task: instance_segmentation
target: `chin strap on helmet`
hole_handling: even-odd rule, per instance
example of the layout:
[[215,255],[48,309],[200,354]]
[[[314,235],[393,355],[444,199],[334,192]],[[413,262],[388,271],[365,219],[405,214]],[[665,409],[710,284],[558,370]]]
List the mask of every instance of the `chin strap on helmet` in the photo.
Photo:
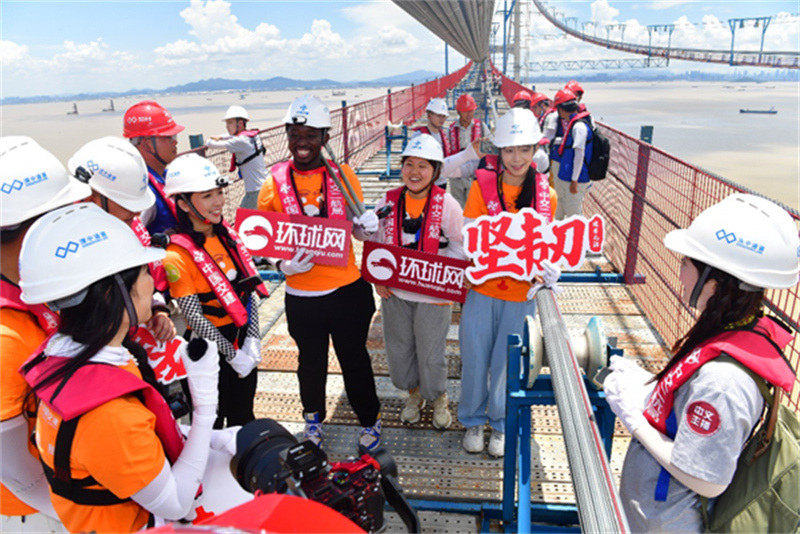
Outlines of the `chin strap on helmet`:
[[152,149],[152,154],[155,159],[160,163],[166,167],[169,163],[159,156],[158,151],[158,150],[156,146],[156,138],[154,137],[149,137]]
[[126,288],[121,276],[118,273],[114,275],[114,280],[122,296],[129,319],[128,335],[133,335],[138,327],[139,320],[129,292]]
[[182,193],[181,192],[180,196],[189,207],[192,213],[205,224],[214,224],[214,223],[201,214],[193,204],[190,199],[190,194]]
[[712,269],[712,267],[708,265],[705,265],[696,282],[691,293],[689,302],[689,306],[693,308],[697,308],[697,302],[704,286],[707,281]]

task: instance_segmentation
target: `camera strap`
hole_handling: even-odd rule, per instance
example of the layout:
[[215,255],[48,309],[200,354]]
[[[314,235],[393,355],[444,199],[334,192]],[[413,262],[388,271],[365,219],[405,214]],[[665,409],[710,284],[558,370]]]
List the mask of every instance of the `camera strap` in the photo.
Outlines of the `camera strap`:
[[400,517],[410,533],[420,532],[420,526],[417,514],[413,509],[405,498],[400,487],[399,482],[395,477],[385,472],[381,472],[381,485],[386,501]]

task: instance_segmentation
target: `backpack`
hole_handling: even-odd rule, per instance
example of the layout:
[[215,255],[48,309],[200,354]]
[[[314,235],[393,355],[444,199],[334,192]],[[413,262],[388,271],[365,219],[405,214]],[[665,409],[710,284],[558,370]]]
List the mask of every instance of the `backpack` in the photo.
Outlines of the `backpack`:
[[592,131],[592,139],[593,145],[591,159],[587,162],[588,170],[588,176],[591,181],[599,181],[605,179],[609,165],[610,157],[610,142],[607,137],[602,134],[598,128],[592,128],[591,124],[587,121],[587,125]]
[[749,375],[756,381],[769,408],[766,418],[753,433],[741,454],[731,483],[717,499],[713,509],[709,511],[709,499],[701,498],[701,509],[705,530],[709,532],[797,532],[800,528],[800,422],[796,414],[780,403],[778,394],[770,395],[769,388],[764,380],[748,370]]

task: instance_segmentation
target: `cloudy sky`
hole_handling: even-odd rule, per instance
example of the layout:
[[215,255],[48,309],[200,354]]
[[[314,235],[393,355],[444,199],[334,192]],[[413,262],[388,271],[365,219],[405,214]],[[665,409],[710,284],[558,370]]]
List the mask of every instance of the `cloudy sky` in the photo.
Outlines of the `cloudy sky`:
[[[213,77],[248,79],[282,76],[304,79],[325,77],[343,81],[374,78],[421,69],[444,71],[443,43],[389,1],[246,2],[219,0],[108,2],[40,2],[3,0],[0,4],[0,34],[1,88],[3,96],[92,92],[148,87],[157,88]],[[554,0],[550,3],[567,15],[602,24],[626,23],[625,39],[647,42],[646,24],[676,23],[673,44],[691,47],[728,48],[731,39],[726,19],[738,16],[779,15],[767,33],[766,49],[799,50],[800,28],[796,1],[748,2],[733,1],[693,2],[682,0],[619,1],[615,0],[574,1]],[[537,59],[613,57],[613,53],[561,36],[539,15],[531,18],[532,41],[531,56]],[[737,30],[737,47],[758,47],[759,28]],[[676,69],[698,69],[700,65],[677,62]],[[464,59],[451,54],[451,68],[461,66]]]

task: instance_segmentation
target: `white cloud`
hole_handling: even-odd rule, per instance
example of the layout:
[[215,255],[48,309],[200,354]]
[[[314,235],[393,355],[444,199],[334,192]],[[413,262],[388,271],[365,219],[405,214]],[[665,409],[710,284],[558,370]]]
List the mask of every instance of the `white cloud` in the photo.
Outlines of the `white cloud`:
[[620,13],[619,9],[615,8],[609,4],[608,0],[595,0],[591,5],[591,10],[592,22],[599,24],[610,24],[615,22],[617,17]]
[[29,56],[28,47],[25,45],[21,45],[9,40],[0,40],[0,64],[4,68],[9,67],[22,62]]
[[651,7],[654,9],[659,10],[668,9],[676,6],[685,4],[690,3],[691,0],[653,0]]

